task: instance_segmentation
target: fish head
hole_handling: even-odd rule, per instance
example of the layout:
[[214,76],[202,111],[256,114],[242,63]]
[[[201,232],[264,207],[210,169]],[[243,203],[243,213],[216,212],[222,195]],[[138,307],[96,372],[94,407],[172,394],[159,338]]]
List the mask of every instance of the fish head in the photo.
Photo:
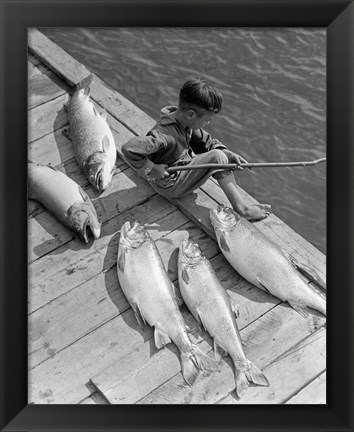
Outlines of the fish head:
[[110,158],[108,154],[100,151],[93,154],[89,159],[85,165],[86,170],[88,179],[98,192],[102,192],[106,189],[111,181],[113,175],[115,170],[115,165],[112,165]]
[[232,208],[221,205],[219,205],[215,208],[211,208],[210,215],[212,225],[213,225],[214,229],[225,230],[230,230],[241,220],[241,216],[236,213]]
[[144,225],[137,221],[132,224],[127,220],[123,225],[120,231],[120,238],[119,243],[129,248],[138,248],[141,244],[145,242],[147,238],[151,238],[150,237]]
[[193,265],[200,261],[200,260],[204,258],[199,246],[197,244],[190,240],[184,240],[181,244],[180,249],[179,256],[181,263],[190,264],[188,265]]
[[73,204],[70,208],[67,214],[67,220],[68,224],[86,244],[89,240],[89,233],[91,233],[96,240],[100,237],[101,229],[101,223],[98,221],[96,212],[92,207],[92,203],[82,202],[80,201]]

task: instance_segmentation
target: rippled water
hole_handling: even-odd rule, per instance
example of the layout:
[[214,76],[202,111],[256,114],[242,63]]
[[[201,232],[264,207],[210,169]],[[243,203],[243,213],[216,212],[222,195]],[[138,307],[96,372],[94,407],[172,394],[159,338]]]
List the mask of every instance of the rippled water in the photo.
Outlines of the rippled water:
[[[224,100],[222,111],[208,128],[211,133],[231,149],[245,157],[249,162],[270,161],[298,161],[315,159],[326,156],[326,35],[324,29],[218,28],[50,28],[41,31],[152,117],[158,120],[160,107],[177,103],[178,90],[185,80],[193,76],[202,75],[214,82],[223,94]],[[259,201],[272,204],[274,213],[324,253],[326,249],[326,163],[310,167],[274,168],[261,168],[237,174],[239,185]]]

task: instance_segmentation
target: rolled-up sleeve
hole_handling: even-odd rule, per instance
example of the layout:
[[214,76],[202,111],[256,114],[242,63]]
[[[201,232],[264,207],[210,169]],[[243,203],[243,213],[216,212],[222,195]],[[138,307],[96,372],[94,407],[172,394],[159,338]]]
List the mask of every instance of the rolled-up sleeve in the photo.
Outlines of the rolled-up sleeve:
[[153,165],[149,157],[151,155],[161,150],[166,147],[166,141],[163,136],[159,134],[151,133],[150,135],[143,137],[135,137],[131,139],[126,143],[122,147],[122,152],[125,158],[129,164],[137,170],[138,174],[143,175],[144,173],[144,169]]
[[212,138],[210,134],[202,129],[198,129],[200,130],[193,131],[191,138],[190,143],[189,143],[194,152],[194,153],[198,154],[207,152],[211,150],[218,149],[228,149],[222,142],[215,138]]

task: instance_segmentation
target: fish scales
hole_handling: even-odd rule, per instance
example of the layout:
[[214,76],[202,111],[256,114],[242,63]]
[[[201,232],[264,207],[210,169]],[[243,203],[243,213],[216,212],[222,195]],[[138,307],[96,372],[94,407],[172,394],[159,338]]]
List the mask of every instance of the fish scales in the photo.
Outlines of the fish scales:
[[112,178],[115,169],[116,157],[117,152],[113,135],[111,130],[106,120],[107,114],[104,109],[100,114],[93,104],[89,97],[90,91],[89,85],[92,78],[91,76],[78,85],[77,89],[71,97],[67,106],[70,129],[69,135],[73,143],[74,151],[77,161],[89,180],[96,189],[101,192],[107,188]]
[[179,350],[183,377],[189,385],[193,384],[199,373],[203,368],[212,370],[216,368],[215,362],[207,356],[195,345],[191,341],[182,315],[178,307],[173,285],[168,276],[157,248],[144,226],[137,222],[130,226],[130,222],[126,222],[121,229],[117,262],[117,273],[121,287],[131,306],[140,325],[148,324],[154,328],[155,345],[158,349],[173,341]]
[[309,308],[317,310],[326,316],[326,299],[324,293],[312,287],[297,270],[292,258],[283,252],[282,249],[265,236],[258,228],[245,219],[241,217],[230,208],[219,206],[215,209],[212,209],[210,215],[220,249],[225,257],[237,272],[252,284],[287,302],[304,317],[308,316],[310,312]]
[[189,240],[185,240],[181,244],[178,261],[178,275],[180,291],[186,304],[199,323],[205,328],[213,339],[216,358],[224,351],[230,355],[235,369],[235,387],[236,393],[240,398],[245,393],[249,382],[264,386],[269,386],[267,378],[254,364],[247,359],[243,351],[241,339],[236,321],[238,310],[232,299],[221,285],[210,263],[201,252],[199,246]]

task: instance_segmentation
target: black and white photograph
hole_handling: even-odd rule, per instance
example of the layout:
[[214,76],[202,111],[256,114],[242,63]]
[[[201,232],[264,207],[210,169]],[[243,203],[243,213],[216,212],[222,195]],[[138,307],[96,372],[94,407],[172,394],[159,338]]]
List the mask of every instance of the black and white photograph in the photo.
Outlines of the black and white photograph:
[[326,134],[327,36],[325,28],[191,27],[28,27],[28,398],[29,404],[249,405],[326,405],[326,351],[327,157]]
[[0,178],[0,431],[266,432],[354,431],[353,414],[354,202],[353,102],[354,0],[47,0],[0,0]]

